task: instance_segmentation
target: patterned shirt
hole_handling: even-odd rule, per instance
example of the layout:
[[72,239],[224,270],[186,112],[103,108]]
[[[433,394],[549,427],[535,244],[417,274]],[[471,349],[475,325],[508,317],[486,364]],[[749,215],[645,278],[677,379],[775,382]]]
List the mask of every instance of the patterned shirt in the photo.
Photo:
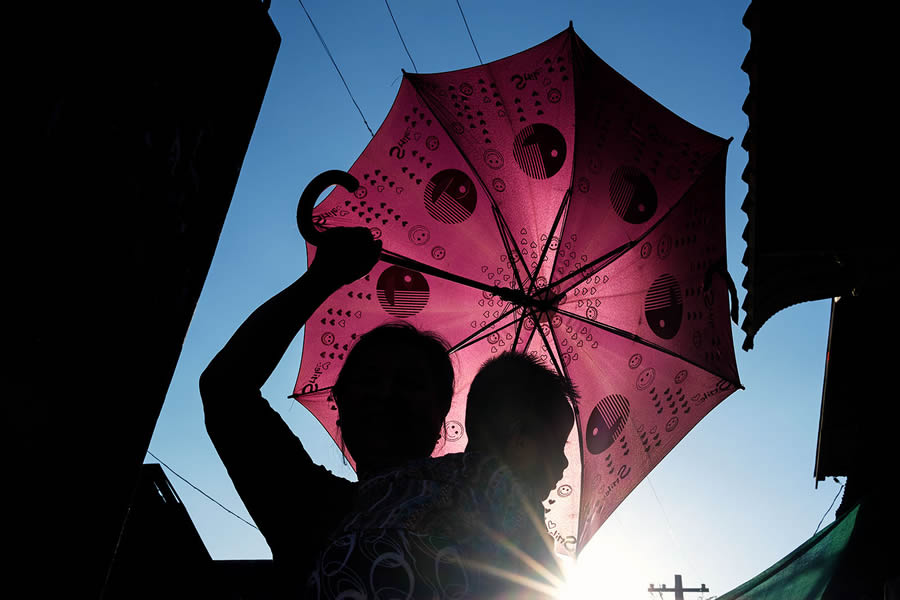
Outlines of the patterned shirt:
[[[560,574],[552,553],[552,541],[543,526],[541,505],[529,506],[508,467],[493,456],[472,452],[410,462],[404,467],[374,474],[359,483],[354,507],[329,540],[321,553],[307,590],[310,598],[455,598],[547,597],[551,593],[549,581]],[[535,582],[538,591],[522,583],[526,580]]]

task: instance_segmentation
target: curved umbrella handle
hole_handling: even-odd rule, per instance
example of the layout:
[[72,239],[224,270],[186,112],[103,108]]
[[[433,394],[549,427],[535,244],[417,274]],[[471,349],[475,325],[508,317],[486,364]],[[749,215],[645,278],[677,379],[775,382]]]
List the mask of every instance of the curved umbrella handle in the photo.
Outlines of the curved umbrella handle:
[[711,287],[713,274],[718,274],[724,279],[730,295],[731,303],[731,310],[730,315],[732,320],[735,324],[739,324],[739,309],[738,298],[735,284],[726,266],[726,258],[724,254],[718,260],[710,265],[707,270],[704,277],[703,291],[706,292]]
[[312,218],[312,212],[315,202],[324,190],[333,185],[340,185],[352,193],[358,189],[359,183],[356,177],[342,170],[329,170],[314,177],[301,194],[298,204],[297,213],[297,222],[300,233],[309,244],[317,246],[321,240],[322,233],[314,225]]
[[[313,222],[312,213],[315,202],[325,189],[333,185],[340,185],[352,193],[358,189],[360,184],[356,177],[344,171],[338,170],[329,170],[314,177],[301,194],[297,210],[297,222],[300,233],[309,244],[317,247],[322,240],[323,233],[316,228]],[[509,301],[525,306],[535,306],[535,301],[529,295],[517,290],[493,286],[445,271],[428,264],[391,253],[382,252],[380,260],[395,265],[401,266],[485,291]]]

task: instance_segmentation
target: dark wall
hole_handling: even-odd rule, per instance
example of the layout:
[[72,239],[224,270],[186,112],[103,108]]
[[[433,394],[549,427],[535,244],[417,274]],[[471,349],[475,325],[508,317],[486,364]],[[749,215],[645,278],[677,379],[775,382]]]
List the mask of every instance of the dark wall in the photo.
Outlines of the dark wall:
[[749,220],[743,234],[748,246],[742,261],[748,268],[743,284],[747,291],[743,305],[746,315],[741,327],[747,332],[744,349],[752,348],[755,334],[773,314],[796,303],[852,294],[879,295],[888,292],[889,274],[897,257],[892,231],[897,209],[891,196],[894,152],[883,150],[895,137],[893,85],[885,73],[892,69],[890,47],[896,35],[895,20],[887,17],[887,7],[813,6],[804,3],[757,0],[751,3],[742,22],[750,32],[750,49],[742,65],[749,78],[749,93],[743,107],[750,125],[741,145],[749,154],[743,177],[749,188],[743,207]]
[[[7,186],[5,228],[8,317],[13,353],[6,366],[9,400],[4,404],[3,435],[7,497],[14,498],[14,546],[28,559],[20,579],[36,598],[62,589],[71,597],[97,597],[101,591],[145,453],[215,249],[281,40],[262,3],[252,0],[229,2],[184,2],[173,0],[145,0],[117,4],[29,3],[27,14],[8,19],[21,37],[14,58],[16,76],[7,89],[23,107],[10,118],[23,135]],[[54,577],[46,576],[44,564],[54,564]]]
[[104,589],[104,600],[132,600],[165,598],[169,600],[215,598],[225,600],[265,600],[294,597],[278,586],[281,580],[271,560],[212,560],[186,509],[159,464],[143,464]]
[[179,497],[158,464],[145,464],[142,468],[104,590],[104,600],[135,600],[145,598],[189,599],[202,598],[240,598],[228,592],[230,586],[224,585],[225,579],[213,571],[214,564]]

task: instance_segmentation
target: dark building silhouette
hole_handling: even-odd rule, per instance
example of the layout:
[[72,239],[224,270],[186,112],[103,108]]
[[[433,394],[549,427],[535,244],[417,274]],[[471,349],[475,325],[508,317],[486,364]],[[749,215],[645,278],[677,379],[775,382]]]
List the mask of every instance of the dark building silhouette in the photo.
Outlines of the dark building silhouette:
[[139,598],[235,598],[225,579],[216,576],[211,558],[180,499],[159,465],[146,463],[142,468],[104,589],[104,598],[111,600]]
[[752,348],[758,331],[774,313],[800,302],[850,295],[871,296],[886,293],[898,253],[890,235],[898,211],[890,197],[893,152],[882,150],[896,128],[890,124],[895,108],[889,79],[885,77],[892,23],[877,11],[846,6],[833,10],[817,10],[803,4],[767,0],[751,2],[742,21],[751,34],[750,48],[741,67],[749,77],[749,93],[743,106],[750,123],[741,145],[749,154],[743,177],[749,189],[742,207],[749,219],[742,236],[748,245],[742,261],[746,266],[744,311],[745,350]]
[[276,587],[278,581],[271,560],[212,560],[177,493],[159,464],[144,464],[142,469],[103,592],[106,600],[133,600],[145,598],[189,599],[214,598],[225,600],[266,600],[283,597]]
[[835,476],[847,476],[842,500],[836,512],[838,519],[859,504],[859,516],[843,560],[829,588],[828,599],[852,598],[871,599],[891,598],[886,588],[893,586],[894,597],[900,593],[900,551],[896,548],[900,535],[900,517],[897,512],[897,476],[900,453],[892,429],[900,420],[900,406],[892,391],[892,382],[889,378],[898,351],[888,345],[893,339],[883,324],[885,316],[890,314],[893,302],[885,292],[874,296],[844,296],[833,300],[815,467],[816,482]]
[[263,3],[256,0],[230,2],[155,0],[120,3],[19,3],[6,16],[15,34],[15,56],[4,87],[17,106],[9,111],[11,128],[17,135],[5,198],[7,329],[11,357],[5,367],[8,397],[3,410],[4,488],[11,507],[14,586],[24,590],[9,597],[100,597],[145,454],[217,243],[281,41]]
[[894,241],[897,211],[891,195],[892,153],[883,144],[893,138],[893,102],[884,73],[895,24],[879,11],[847,5],[833,10],[794,3],[753,1],[742,19],[752,38],[743,66],[751,86],[744,107],[750,123],[742,144],[749,154],[743,177],[749,188],[743,207],[749,219],[743,235],[747,243],[744,311],[745,350],[753,348],[754,338],[768,318],[784,308],[809,300],[833,298],[815,471],[816,482],[835,475],[848,477],[838,517],[860,506],[853,533],[825,593],[825,598],[886,598],[900,594],[896,484],[898,457],[894,428],[900,414],[889,375],[899,353],[889,343],[897,329],[890,292],[899,254]]

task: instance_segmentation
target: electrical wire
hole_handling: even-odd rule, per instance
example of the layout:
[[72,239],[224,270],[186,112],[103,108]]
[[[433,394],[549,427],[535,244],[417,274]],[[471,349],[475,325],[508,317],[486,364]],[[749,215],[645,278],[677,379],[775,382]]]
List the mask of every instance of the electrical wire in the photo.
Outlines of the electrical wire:
[[479,63],[483,65],[484,64],[476,45],[470,29],[465,16],[459,0],[456,0],[456,2],[463,20],[474,49],[479,60]]
[[823,515],[819,522],[813,535],[817,534],[824,520],[831,510],[835,503],[838,497],[843,490],[846,484],[846,483],[842,484],[837,493],[833,499],[829,507]]
[[686,558],[690,566],[695,572],[699,572],[693,562],[691,555],[684,551],[684,549],[678,539],[675,535],[666,511],[652,483],[649,472],[646,479],[649,484],[653,494],[665,519],[669,535],[678,548],[682,556]]
[[405,42],[401,33],[398,25],[395,19],[389,4],[387,0],[385,0],[385,4],[391,17],[393,23],[397,32],[401,42],[409,58],[416,73],[418,73],[417,68]]
[[374,133],[368,123],[361,109],[351,91],[343,75],[325,42],[322,36],[304,5],[302,0],[298,1],[311,24],[321,44],[336,70],[353,103],[360,115],[369,133],[374,137]]
[[255,525],[229,509],[178,473],[167,464],[151,452],[148,449],[147,453],[173,474],[201,494],[227,512],[253,528],[259,530],[259,528]]

